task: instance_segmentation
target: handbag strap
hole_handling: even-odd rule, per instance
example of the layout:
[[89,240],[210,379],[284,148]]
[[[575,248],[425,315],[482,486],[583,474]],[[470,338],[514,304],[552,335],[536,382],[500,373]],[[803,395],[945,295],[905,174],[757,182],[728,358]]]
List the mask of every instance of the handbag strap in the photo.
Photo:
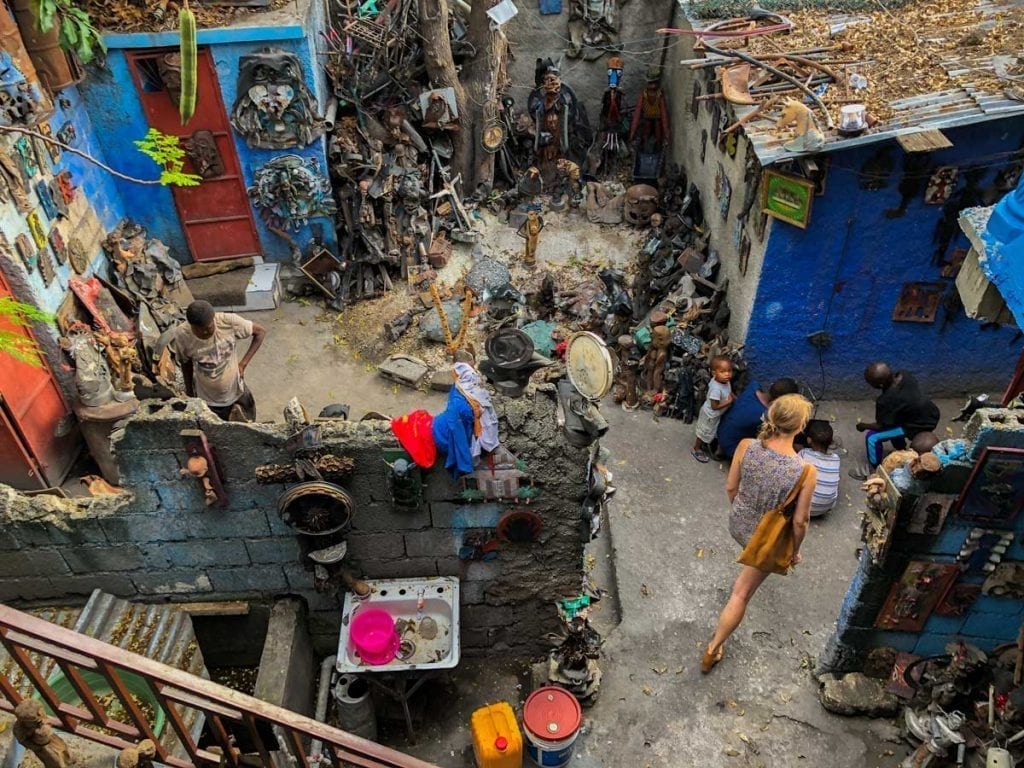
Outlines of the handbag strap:
[[804,463],[800,476],[781,504],[776,509],[783,513],[787,509],[794,503],[802,488],[810,472],[810,464]]

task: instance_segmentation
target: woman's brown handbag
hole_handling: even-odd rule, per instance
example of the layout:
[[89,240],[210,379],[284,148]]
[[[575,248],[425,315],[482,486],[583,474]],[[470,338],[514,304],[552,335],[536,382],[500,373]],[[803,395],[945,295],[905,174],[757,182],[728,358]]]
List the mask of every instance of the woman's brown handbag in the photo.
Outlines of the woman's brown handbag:
[[795,545],[792,518],[798,496],[810,471],[810,466],[805,464],[799,478],[782,503],[766,512],[761,519],[751,538],[739,556],[738,562],[769,573],[786,574],[789,570],[794,553]]

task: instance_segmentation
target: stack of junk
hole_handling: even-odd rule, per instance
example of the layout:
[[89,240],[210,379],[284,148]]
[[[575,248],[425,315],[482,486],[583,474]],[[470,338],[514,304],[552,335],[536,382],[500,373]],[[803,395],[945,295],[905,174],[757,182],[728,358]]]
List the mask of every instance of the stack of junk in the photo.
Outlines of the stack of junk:
[[110,264],[110,281],[97,276],[71,278],[68,285],[74,298],[68,310],[58,314],[61,346],[74,365],[74,386],[77,396],[74,408],[84,436],[102,477],[87,476],[84,480],[93,492],[108,491],[119,482],[118,471],[110,451],[110,436],[116,424],[138,410],[140,398],[170,398],[183,392],[181,376],[168,347],[174,328],[184,320],[184,309],[192,299],[178,264],[164,244],[147,236],[143,227],[125,219],[107,237],[103,245]]
[[[709,242],[698,191],[677,171],[663,181],[664,191],[632,198],[627,194],[622,204],[628,222],[647,231],[633,267],[625,271],[608,267],[590,274],[585,270],[533,270],[518,280],[504,263],[474,245],[470,270],[453,286],[422,291],[413,307],[383,322],[382,347],[399,342],[417,323],[421,341],[447,346],[449,352],[473,346],[468,340],[484,336],[479,368],[499,393],[513,397],[521,395],[532,376],[538,384],[562,379],[568,341],[585,331],[600,339],[608,349],[613,370],[610,393],[624,409],[651,408],[657,414],[692,422],[707,391],[710,358],[721,355],[733,360],[736,389],[741,390],[747,377],[741,345],[729,342],[729,312],[726,281],[718,281],[720,258]],[[428,381],[445,391],[453,379],[445,366],[431,378],[431,365],[422,358],[397,353],[380,364],[380,374],[415,389]],[[578,444],[588,444],[587,435],[580,434]]]

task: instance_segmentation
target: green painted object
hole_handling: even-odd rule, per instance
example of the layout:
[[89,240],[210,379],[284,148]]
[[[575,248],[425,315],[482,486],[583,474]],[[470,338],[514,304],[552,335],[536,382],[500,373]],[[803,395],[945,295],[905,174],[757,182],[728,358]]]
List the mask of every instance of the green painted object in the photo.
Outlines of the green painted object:
[[[151,723],[152,730],[159,739],[166,725],[166,715],[146,681],[140,676],[127,672],[120,672],[120,677],[129,691],[135,698],[151,707],[155,715],[155,722]],[[71,682],[65,676],[63,672],[57,672],[46,681],[61,701],[71,705],[84,708],[81,699]],[[96,697],[112,694],[112,690],[107,680],[98,673],[86,670],[80,670],[81,677]],[[53,715],[52,710],[44,703],[47,713]],[[41,699],[38,692],[34,698]]]

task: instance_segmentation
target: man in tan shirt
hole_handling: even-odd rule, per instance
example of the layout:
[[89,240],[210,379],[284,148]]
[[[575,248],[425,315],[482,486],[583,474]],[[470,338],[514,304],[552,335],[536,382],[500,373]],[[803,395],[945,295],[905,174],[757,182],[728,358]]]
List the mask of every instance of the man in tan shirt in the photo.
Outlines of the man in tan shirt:
[[[225,420],[255,420],[255,403],[251,392],[244,382],[244,371],[265,338],[266,330],[261,326],[236,314],[215,312],[209,301],[195,300],[186,309],[186,322],[179,326],[172,340],[172,347],[181,366],[187,395],[204,400],[212,411]],[[253,339],[244,355],[239,361],[235,351],[239,341],[248,338]]]

